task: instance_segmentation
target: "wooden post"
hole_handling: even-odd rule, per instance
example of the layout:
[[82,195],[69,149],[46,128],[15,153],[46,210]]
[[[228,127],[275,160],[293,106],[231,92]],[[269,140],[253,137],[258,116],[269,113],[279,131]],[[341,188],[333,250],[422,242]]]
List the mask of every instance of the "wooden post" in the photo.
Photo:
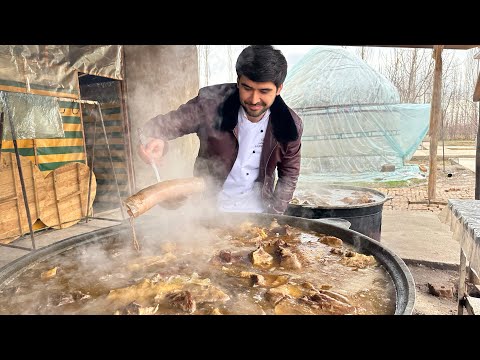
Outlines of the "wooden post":
[[34,158],[35,159],[34,164],[34,165],[38,166],[39,164],[38,157],[37,146],[36,139],[33,139]]
[[128,94],[127,80],[125,57],[125,48],[126,47],[122,46],[121,51],[121,61],[122,67],[121,71],[124,79],[119,81],[119,89],[121,109],[121,113],[123,121],[124,134],[125,146],[125,150],[124,148],[126,158],[125,159],[129,191],[129,196],[133,195],[136,191],[135,174],[134,169],[133,158],[132,137],[131,139],[132,130],[131,121],[130,123],[128,108],[127,104],[128,104],[127,98]]
[[[83,113],[82,102],[80,101],[78,102],[79,106],[79,112],[81,128],[83,143],[85,162],[85,163],[88,167],[88,162],[86,146],[86,141],[84,124],[83,119]],[[79,81],[79,76],[78,71],[75,71],[76,75],[75,77],[76,79],[76,83],[79,93],[78,99],[81,100],[81,95]],[[73,113],[73,108],[72,110],[72,115]]]
[[53,185],[54,195],[56,210],[58,218],[58,224],[60,227],[61,230],[63,228],[63,224],[60,211],[60,207],[59,200],[60,200],[58,195],[57,186],[56,182],[57,182],[55,169],[52,173],[52,177]]
[[19,235],[22,236],[23,234],[23,227],[20,208],[20,202],[21,200],[20,191],[17,186],[17,181],[15,169],[16,163],[15,158],[13,153],[10,153],[12,176],[14,187],[16,198],[16,202],[18,221],[19,231]]
[[475,171],[476,169],[475,176],[476,180],[475,191],[475,198],[476,200],[480,200],[480,101],[479,103],[479,119],[477,132],[476,147],[476,164]]
[[479,73],[476,85],[474,90],[473,101],[475,102],[479,102],[479,118],[477,131],[476,146],[476,154],[475,177],[476,180],[475,185],[475,199],[480,201],[480,75]]
[[435,45],[432,56],[433,56],[435,63],[434,77],[432,97],[430,119],[429,133],[430,141],[429,177],[428,180],[428,201],[436,199],[436,184],[437,162],[438,130],[439,119],[442,115],[441,108],[442,70],[442,53],[444,45]]

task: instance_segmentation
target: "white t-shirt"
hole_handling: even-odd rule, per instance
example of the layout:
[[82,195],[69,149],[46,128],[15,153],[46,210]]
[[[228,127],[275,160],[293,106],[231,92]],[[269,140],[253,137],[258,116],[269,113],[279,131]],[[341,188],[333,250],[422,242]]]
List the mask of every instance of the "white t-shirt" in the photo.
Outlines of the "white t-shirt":
[[223,186],[222,191],[218,194],[217,203],[219,210],[229,212],[252,212],[259,213],[264,211],[264,208],[261,197],[261,190],[262,184],[254,181],[258,178],[259,173],[260,159],[266,130],[270,113],[269,108],[260,121],[256,123],[249,121],[243,108],[241,106],[238,115],[238,138],[239,146],[238,155],[234,164]]

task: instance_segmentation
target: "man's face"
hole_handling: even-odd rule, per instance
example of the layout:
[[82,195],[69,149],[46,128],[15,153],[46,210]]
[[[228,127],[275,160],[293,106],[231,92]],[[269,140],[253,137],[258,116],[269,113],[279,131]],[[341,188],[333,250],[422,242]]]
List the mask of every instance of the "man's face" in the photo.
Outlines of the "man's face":
[[283,85],[281,85],[277,88],[273,82],[255,82],[242,75],[238,78],[237,83],[239,90],[239,95],[241,104],[245,111],[249,120],[253,122],[259,121],[264,113],[271,107],[277,95],[279,95]]

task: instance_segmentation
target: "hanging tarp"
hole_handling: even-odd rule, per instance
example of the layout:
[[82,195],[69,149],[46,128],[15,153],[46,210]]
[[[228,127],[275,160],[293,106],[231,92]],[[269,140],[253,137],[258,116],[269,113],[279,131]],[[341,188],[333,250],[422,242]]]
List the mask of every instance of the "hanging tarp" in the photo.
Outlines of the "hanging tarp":
[[[62,119],[62,126],[64,137],[58,138],[45,138],[21,139],[17,141],[18,150],[20,155],[26,157],[33,163],[38,166],[39,169],[46,174],[55,169],[70,162],[76,162],[85,163],[85,153],[82,122],[80,115],[80,108],[79,103],[72,101],[58,101],[58,110]],[[12,140],[4,140],[2,144],[2,152],[14,152],[14,146]]]
[[70,62],[74,68],[80,72],[86,73],[92,75],[99,76],[119,80],[123,80],[122,71],[122,58],[121,54],[123,46],[109,45],[100,46],[98,45],[69,46],[69,56]]
[[122,45],[0,45],[0,90],[7,91],[78,99],[79,95],[77,71],[93,75],[106,77],[119,80],[123,80],[122,71]]
[[4,112],[5,116],[5,120],[3,136],[3,140],[12,140],[11,134],[10,119],[12,120],[14,126],[16,139],[56,138],[64,138],[64,133],[62,123],[62,119],[59,109],[59,104],[57,98],[53,97],[0,91],[0,112]]

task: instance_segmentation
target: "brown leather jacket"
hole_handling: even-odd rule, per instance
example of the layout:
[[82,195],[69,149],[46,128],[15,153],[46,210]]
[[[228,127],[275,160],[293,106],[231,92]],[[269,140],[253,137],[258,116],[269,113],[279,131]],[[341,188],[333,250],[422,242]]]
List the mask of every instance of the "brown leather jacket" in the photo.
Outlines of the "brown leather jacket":
[[[238,90],[235,83],[231,83],[205,87],[200,90],[198,95],[177,109],[166,114],[157,116],[148,121],[143,127],[144,133],[152,137],[170,140],[191,133],[196,133],[200,140],[200,146],[194,169],[194,175],[214,178],[218,186],[222,186],[234,164],[238,151],[238,134],[237,121],[240,104]],[[294,193],[300,171],[301,155],[301,139],[303,128],[303,123],[299,116],[285,104],[281,97],[277,96],[270,109],[271,113],[264,140],[260,163],[260,175],[256,181],[263,182],[262,196],[267,212],[276,213],[284,213]],[[277,167],[278,179],[275,185],[275,171]]]

